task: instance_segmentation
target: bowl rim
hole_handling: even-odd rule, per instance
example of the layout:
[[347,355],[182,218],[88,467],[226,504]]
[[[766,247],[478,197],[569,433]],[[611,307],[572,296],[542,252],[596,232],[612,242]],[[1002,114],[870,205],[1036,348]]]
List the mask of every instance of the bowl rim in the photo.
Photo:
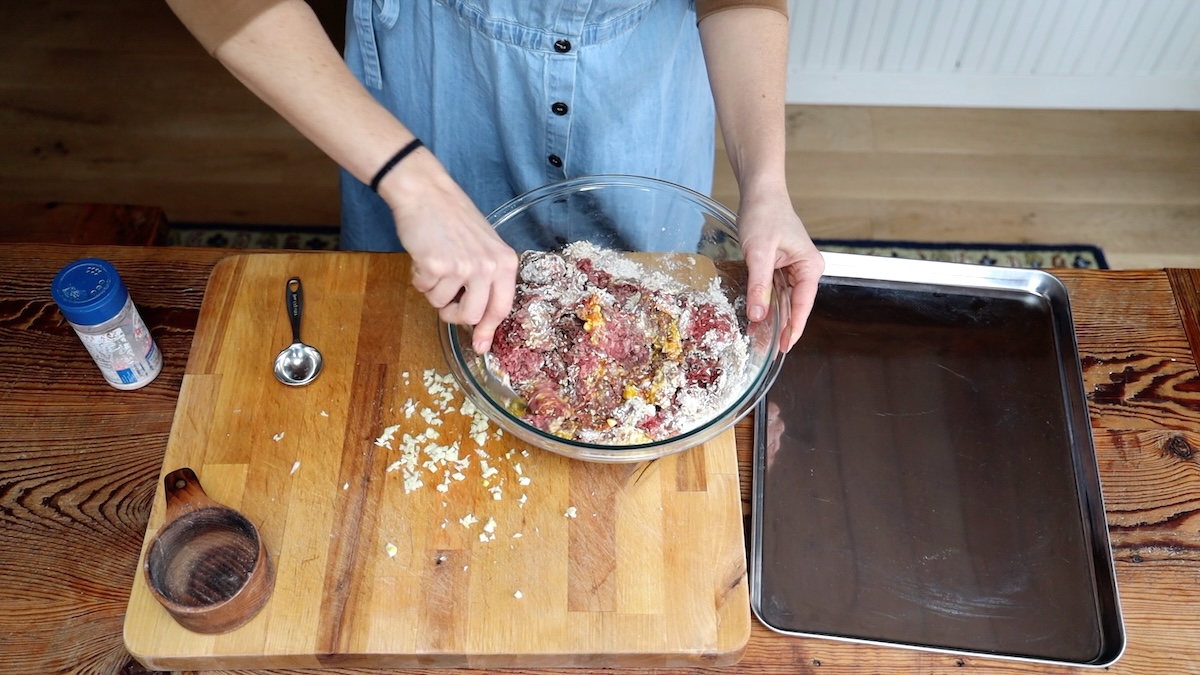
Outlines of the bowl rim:
[[736,233],[737,229],[737,216],[733,211],[709,196],[685,186],[658,178],[628,174],[597,174],[566,179],[546,184],[520,194],[497,207],[486,216],[493,229],[497,229],[509,218],[529,204],[553,193],[578,190],[585,191],[604,187],[633,186],[674,191],[700,202],[707,208],[719,215],[722,221]]
[[[751,411],[774,382],[782,367],[784,353],[780,346],[781,331],[786,322],[782,315],[790,308],[780,300],[779,288],[785,281],[776,270],[769,316],[774,319],[767,350],[770,355],[739,396],[706,421],[685,432],[670,438],[635,444],[607,445],[559,437],[537,428],[516,416],[493,400],[481,383],[482,378],[476,374],[457,333],[462,327],[439,320],[439,335],[444,357],[455,379],[472,403],[503,429],[538,447],[572,458],[598,462],[633,462],[654,459],[693,448],[711,440],[730,428]],[[729,230],[740,247],[736,215],[721,203],[695,190],[658,178],[625,174],[597,174],[558,181],[535,188],[515,197],[491,212],[487,217],[495,229],[532,204],[560,192],[574,192],[611,187],[636,187],[673,192],[699,203]],[[526,435],[533,435],[538,441],[531,441]]]

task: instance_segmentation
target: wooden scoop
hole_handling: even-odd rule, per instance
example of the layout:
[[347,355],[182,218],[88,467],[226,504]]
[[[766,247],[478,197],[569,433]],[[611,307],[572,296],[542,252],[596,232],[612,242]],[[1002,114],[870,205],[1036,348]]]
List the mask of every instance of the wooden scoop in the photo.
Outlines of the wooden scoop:
[[255,526],[240,513],[209,499],[191,468],[181,468],[170,473],[164,478],[166,501],[166,521],[149,545],[144,566],[148,586],[155,597],[182,626],[195,632],[208,634],[228,632],[248,622],[268,600],[273,589],[274,576],[267,552]]

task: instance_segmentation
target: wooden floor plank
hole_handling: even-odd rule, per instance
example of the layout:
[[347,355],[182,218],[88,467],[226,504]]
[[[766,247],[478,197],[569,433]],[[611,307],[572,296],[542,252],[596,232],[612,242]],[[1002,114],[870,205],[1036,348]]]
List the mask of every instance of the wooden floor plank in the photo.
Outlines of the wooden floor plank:
[[[1026,201],[981,202],[977,201],[901,200],[798,198],[796,204],[812,236],[819,238],[921,239],[933,241],[1040,243],[1089,243],[1103,237],[1106,251],[1131,254],[1148,253],[1169,254],[1200,253],[1200,229],[1194,226],[1200,219],[1200,205],[1191,207],[1130,204],[1060,204]],[[731,197],[717,195],[723,202]],[[736,206],[736,200],[724,202]]]
[[[1004,155],[954,155],[915,153],[788,152],[787,167],[793,198],[812,197],[997,201],[1037,201],[1078,204],[1107,203],[1200,205],[1200,156],[1192,158],[1111,157]],[[728,176],[722,172],[719,181],[729,181]]]
[[876,151],[910,153],[1054,155],[1107,158],[1111,157],[1194,158],[1200,143],[1200,113],[1178,111],[1173,112],[1113,111],[946,109],[880,107],[868,109]]

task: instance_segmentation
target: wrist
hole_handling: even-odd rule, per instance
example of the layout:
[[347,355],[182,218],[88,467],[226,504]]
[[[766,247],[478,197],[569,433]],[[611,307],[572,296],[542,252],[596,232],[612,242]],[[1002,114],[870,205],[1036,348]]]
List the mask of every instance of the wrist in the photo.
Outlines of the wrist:
[[422,141],[418,138],[414,138],[402,147],[394,154],[378,169],[369,183],[370,189],[378,194],[380,184],[390,173],[401,162],[411,154],[423,146]]
[[782,172],[749,176],[738,176],[737,180],[740,199],[743,203],[750,201],[761,201],[781,198],[790,201],[789,191],[786,178]]
[[779,148],[775,147],[775,143],[761,141],[749,144],[737,142],[726,136],[725,141],[726,153],[740,193],[744,195],[770,194],[780,191],[787,192],[786,165],[786,154],[780,149],[784,141],[779,141]]
[[[375,190],[394,212],[399,207],[411,203],[430,191],[432,182],[440,173],[444,173],[436,159],[424,144],[411,151],[383,175],[379,177]],[[384,165],[375,174],[380,174]],[[392,155],[388,161],[396,155]]]

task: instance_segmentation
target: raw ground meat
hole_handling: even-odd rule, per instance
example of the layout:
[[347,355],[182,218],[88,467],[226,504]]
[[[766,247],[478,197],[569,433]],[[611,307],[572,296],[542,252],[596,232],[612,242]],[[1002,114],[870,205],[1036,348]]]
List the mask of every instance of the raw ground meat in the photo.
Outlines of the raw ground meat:
[[707,287],[699,290],[659,270],[651,271],[621,254],[580,241],[557,253],[527,252],[522,256],[513,311],[498,329],[492,352],[515,391],[527,400],[526,422],[550,434],[591,443],[625,445],[665,440],[696,427],[720,412],[741,392],[746,376],[749,340],[741,330],[734,308],[715,277]]

